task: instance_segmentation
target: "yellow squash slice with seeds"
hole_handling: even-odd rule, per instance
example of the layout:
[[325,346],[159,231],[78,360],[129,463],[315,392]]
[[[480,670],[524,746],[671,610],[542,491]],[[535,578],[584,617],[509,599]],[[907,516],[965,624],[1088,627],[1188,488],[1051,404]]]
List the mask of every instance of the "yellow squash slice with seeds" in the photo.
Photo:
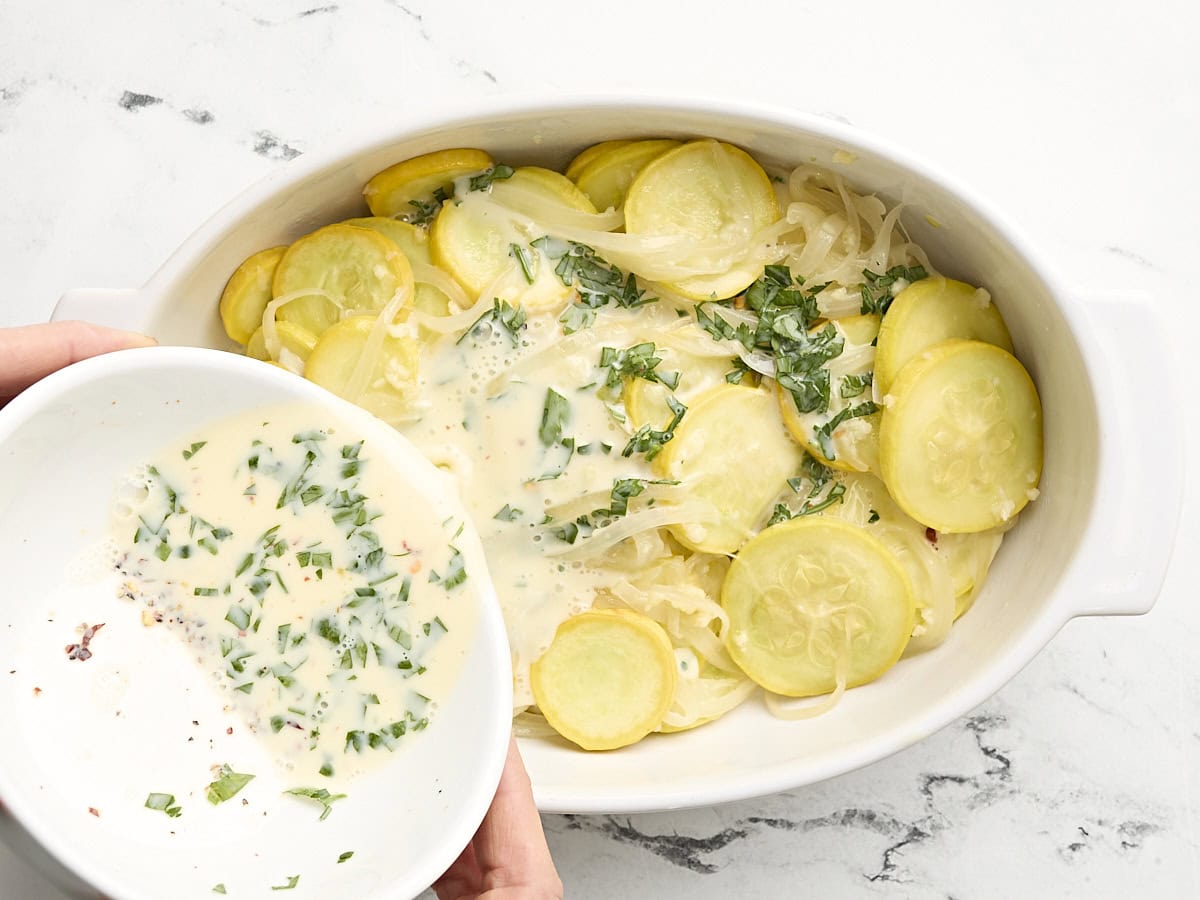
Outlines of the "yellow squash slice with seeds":
[[622,608],[587,611],[562,622],[549,649],[532,665],[531,680],[534,696],[544,717],[559,734],[586,750],[609,750],[635,743],[660,726],[674,695],[676,679],[675,657],[670,640],[660,625],[643,615]]

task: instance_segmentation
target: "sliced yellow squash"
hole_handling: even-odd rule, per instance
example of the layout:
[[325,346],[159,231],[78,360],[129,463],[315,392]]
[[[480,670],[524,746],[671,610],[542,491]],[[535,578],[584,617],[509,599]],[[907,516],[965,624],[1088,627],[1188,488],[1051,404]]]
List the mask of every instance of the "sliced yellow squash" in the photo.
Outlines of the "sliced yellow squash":
[[1011,519],[1035,496],[1042,465],[1041,409],[1036,387],[1020,362],[999,347],[976,341],[951,340],[935,345],[907,364],[891,387],[880,423],[880,457],[882,477],[894,499],[909,516],[939,532],[975,532],[989,530]]
[[419,344],[411,337],[392,337],[376,316],[361,315],[347,318],[330,327],[320,337],[307,360],[304,373],[306,378],[389,422],[396,423],[410,416],[413,403],[418,395]]
[[663,383],[642,378],[626,378],[622,393],[630,423],[636,428],[648,425],[661,430],[670,422],[673,415],[666,398],[673,396],[686,405],[691,405],[699,396],[715,387],[726,383],[725,375],[733,369],[732,358],[699,356],[669,345],[668,338],[659,337],[655,344],[654,354],[662,360],[654,370],[670,382],[677,372],[679,379],[673,390]]
[[645,140],[609,148],[598,154],[577,173],[573,180],[598,210],[620,209],[624,202],[627,191],[637,176],[648,163],[670,150],[680,146],[680,142],[673,140]]
[[263,314],[272,297],[272,281],[276,269],[287,248],[280,246],[257,252],[241,263],[227,282],[219,302],[219,312],[226,334],[237,343],[245,345],[257,328],[261,327]]
[[731,622],[724,641],[732,657],[750,678],[774,693],[794,697],[814,696],[865,683],[878,678],[900,658],[912,632],[915,609],[906,573],[884,545],[861,528],[836,519],[815,516],[795,519],[766,529],[745,545],[732,563],[722,590],[722,602]]
[[346,220],[343,224],[366,228],[380,232],[397,244],[414,268],[415,289],[413,307],[432,315],[447,315],[450,310],[450,299],[443,291],[432,285],[422,281],[417,272],[417,266],[432,266],[428,235],[425,230],[394,218],[376,217],[364,217]]
[[733,297],[762,275],[764,265],[753,236],[780,218],[775,192],[763,168],[743,151],[731,145],[708,140],[689,142],[648,162],[629,187],[624,206],[626,233],[633,235],[684,237],[703,245],[719,245],[719,249],[705,249],[682,261],[695,267],[713,269],[712,273],[685,278],[668,286],[683,296],[697,301]]
[[378,232],[344,224],[326,226],[299,239],[288,248],[275,271],[272,288],[275,299],[300,294],[298,298],[279,306],[276,319],[293,322],[315,334],[321,334],[344,314],[378,312],[400,295],[403,304],[395,319],[403,319],[412,303],[414,280],[409,260],[394,242]]
[[378,173],[368,181],[363,190],[363,195],[374,217],[404,217],[417,211],[417,204],[431,202],[438,189],[449,195],[455,178],[484,171],[494,165],[492,157],[484,151],[475,149],[449,149],[429,153],[400,162]]
[[673,698],[676,681],[675,658],[669,638],[660,625],[643,615],[624,609],[588,610],[561,623],[550,647],[531,667],[531,687],[538,707],[552,727],[564,737],[586,750],[609,750],[635,743],[660,726]]
[[995,345],[1011,353],[1013,349],[1010,337],[1002,317],[986,291],[945,277],[931,277],[914,282],[898,294],[889,308],[879,330],[875,369],[875,378],[881,393],[886,394],[895,378],[905,365],[927,348],[948,339],[976,340]]
[[[462,285],[473,301],[487,291],[493,297],[523,306],[528,314],[559,310],[565,304],[572,291],[555,272],[556,263],[530,242],[542,236],[524,233],[505,210],[483,198],[468,194],[461,202],[446,204],[432,224],[430,249],[433,261]],[[594,208],[578,188],[561,174],[534,167],[521,167],[511,177],[493,186],[498,198],[506,191],[531,195],[541,202],[564,209],[595,213]]]
[[595,206],[577,186],[563,174],[546,168],[533,166],[525,166],[514,169],[513,176],[498,182],[493,186],[497,196],[501,197],[512,188],[533,191],[545,199],[572,209],[594,214],[596,210]]
[[581,170],[597,156],[607,150],[632,143],[632,140],[611,140],[601,142],[587,147],[571,160],[564,171],[565,176],[574,181]]
[[912,638],[906,650],[909,655],[934,648],[944,641],[956,616],[956,588],[947,559],[934,542],[936,536],[925,526],[905,514],[891,497],[883,483],[872,474],[842,475],[838,480],[846,489],[841,502],[828,510],[828,514],[862,527],[879,540],[893,553],[908,577],[917,611]]
[[843,418],[830,430],[830,423],[851,411],[864,409],[863,405],[872,401],[871,374],[874,366],[875,350],[872,344],[879,330],[879,316],[861,315],[820,324],[810,331],[814,334],[832,326],[843,342],[843,352],[825,365],[830,374],[830,393],[828,409],[801,414],[791,393],[775,383],[776,393],[784,423],[790,433],[819,461],[838,470],[852,472],[878,472],[878,433],[879,413]]
[[679,481],[691,496],[712,504],[713,518],[709,521],[670,526],[672,534],[684,545],[695,550],[727,554],[735,552],[749,538],[775,498],[786,488],[786,479],[797,472],[803,454],[783,429],[777,406],[768,390],[723,384],[702,395],[686,413],[654,463],[664,478]]
[[[304,362],[308,359],[317,342],[317,336],[302,327],[290,322],[275,322],[275,329],[281,347],[287,350]],[[251,336],[246,345],[245,355],[264,361],[278,361],[278,357],[273,357],[267,348],[262,328],[260,326]]]

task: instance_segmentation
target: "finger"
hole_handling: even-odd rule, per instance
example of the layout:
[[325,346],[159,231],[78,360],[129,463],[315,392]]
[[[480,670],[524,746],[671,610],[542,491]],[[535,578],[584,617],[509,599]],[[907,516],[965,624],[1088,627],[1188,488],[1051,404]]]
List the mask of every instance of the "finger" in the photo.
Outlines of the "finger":
[[[562,887],[548,848],[540,818],[533,800],[531,783],[513,739],[495,798],[475,838],[475,853],[481,874],[483,892],[494,891],[501,895],[511,892],[513,896],[550,897],[561,896]],[[513,891],[518,888],[526,890],[526,895]]]
[[156,341],[148,336],[76,321],[0,329],[0,397],[11,397],[47,375],[74,362],[115,350],[155,345]]
[[475,855],[473,843],[469,843],[451,867],[431,886],[439,900],[459,900],[459,898],[473,898],[478,896],[481,890],[479,869]]

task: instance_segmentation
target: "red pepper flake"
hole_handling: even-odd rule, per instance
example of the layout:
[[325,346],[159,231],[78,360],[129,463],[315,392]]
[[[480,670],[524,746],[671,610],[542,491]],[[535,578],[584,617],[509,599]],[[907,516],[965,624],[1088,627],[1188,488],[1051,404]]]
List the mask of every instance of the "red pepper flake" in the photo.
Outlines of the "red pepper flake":
[[42,688],[34,686],[33,693],[34,697],[39,697],[42,692]]
[[937,545],[938,539],[938,534],[936,530],[931,527],[926,527],[925,536],[928,542],[935,546]]
[[100,812],[96,808],[92,807],[88,807],[88,811],[93,817],[100,818]]
[[86,622],[82,624],[82,636],[79,643],[67,645],[65,650],[70,660],[76,660],[85,661],[92,657],[92,652],[89,648],[89,644],[99,630],[104,627],[105,622],[89,627]]
[[227,727],[226,732],[227,735],[232,735],[233,733],[233,728],[231,727]]

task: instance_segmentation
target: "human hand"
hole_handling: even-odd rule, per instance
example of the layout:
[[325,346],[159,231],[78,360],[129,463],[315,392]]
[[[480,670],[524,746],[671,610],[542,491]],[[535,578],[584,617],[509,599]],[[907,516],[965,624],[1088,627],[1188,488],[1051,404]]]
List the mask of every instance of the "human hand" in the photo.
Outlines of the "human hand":
[[155,345],[156,341],[147,336],[77,321],[64,322],[0,329],[0,406],[43,377],[74,362],[115,350]]
[[563,887],[552,860],[532,795],[531,784],[513,739],[494,800],[474,837],[455,862],[432,886],[439,900],[561,900]]

